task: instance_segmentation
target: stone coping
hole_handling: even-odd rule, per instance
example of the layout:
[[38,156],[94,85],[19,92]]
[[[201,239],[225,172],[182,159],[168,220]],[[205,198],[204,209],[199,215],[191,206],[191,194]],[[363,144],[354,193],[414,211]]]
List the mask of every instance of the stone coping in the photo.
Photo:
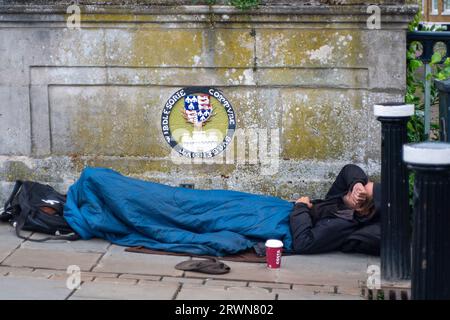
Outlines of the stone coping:
[[[140,3],[138,4],[130,4],[129,2],[119,5],[113,3],[107,4],[103,3],[95,4],[79,4],[83,14],[91,14],[155,14],[159,15],[176,14],[190,15],[213,14],[224,14],[244,16],[248,19],[257,19],[258,16],[265,15],[287,15],[291,16],[300,15],[323,15],[327,16],[332,15],[337,16],[346,15],[353,19],[357,16],[364,16],[365,20],[369,15],[367,11],[368,4],[336,5],[310,5],[302,3],[283,4],[278,4],[272,3],[260,6],[255,9],[247,10],[241,10],[229,5],[192,5],[192,1],[185,1],[184,5],[160,5]],[[27,1],[26,3],[20,2],[11,3],[0,1],[0,13],[41,13],[66,14],[67,7],[71,3],[66,1],[51,3]],[[411,17],[418,11],[418,5],[412,4],[380,4],[381,14],[384,15],[383,21],[388,21],[394,16],[400,16]],[[404,22],[410,21],[408,17]]]
[[374,115],[377,117],[387,117],[391,118],[404,117],[408,117],[413,115],[414,113],[414,105],[412,104],[387,103],[386,103],[384,104],[378,104],[374,105]]
[[[213,4],[211,4],[212,0],[79,0],[75,1],[71,0],[0,0],[0,5],[7,4],[32,4],[36,5],[55,4],[67,4],[69,5],[75,2],[81,5],[102,5],[106,6],[117,5],[131,5],[138,6],[143,5],[166,6],[195,5],[228,5],[230,0],[215,0]],[[304,5],[307,6],[323,6],[334,5],[338,6],[351,5],[358,5],[385,4],[398,5],[415,4],[417,0],[259,0],[259,7],[268,5],[277,6],[287,6],[285,5],[296,6]]]
[[403,158],[405,162],[412,164],[435,165],[450,165],[450,143],[436,142],[422,142],[424,143],[408,144],[403,146]]

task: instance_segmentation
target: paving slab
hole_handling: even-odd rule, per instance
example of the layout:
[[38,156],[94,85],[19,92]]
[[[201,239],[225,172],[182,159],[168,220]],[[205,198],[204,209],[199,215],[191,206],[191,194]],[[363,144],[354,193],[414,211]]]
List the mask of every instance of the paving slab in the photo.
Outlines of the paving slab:
[[[323,285],[293,285],[292,290],[307,291],[313,292],[314,294],[321,293],[331,293],[335,294],[341,292],[338,292],[338,286]],[[282,288],[275,288],[278,289],[284,289]]]
[[[71,241],[57,240],[53,240],[42,242],[25,241],[21,244],[21,248],[34,249],[53,250],[77,252],[98,253],[105,253],[110,245],[110,242],[104,240],[98,239],[93,239],[89,240],[81,240]],[[31,237],[31,239],[41,239],[47,235],[45,235],[34,233]]]
[[33,268],[18,268],[12,267],[0,266],[0,276],[4,276],[7,275],[12,272],[18,270],[23,270],[21,271],[25,273],[29,273],[33,272]]
[[[0,238],[2,239],[1,244],[13,244],[18,245],[22,242],[25,241],[21,238],[17,237],[15,230],[9,223],[1,222],[0,223]],[[23,231],[22,230],[21,235],[26,238],[32,236],[33,234],[32,232],[28,231]]]
[[203,284],[203,279],[192,278],[176,277],[164,277],[160,280],[166,282],[184,283],[188,283]]
[[[83,287],[74,293],[71,299],[171,299],[208,300],[283,299],[333,300],[362,299],[360,286],[367,278],[367,265],[379,264],[379,258],[355,254],[333,253],[310,255],[283,256],[281,270],[270,270],[263,264],[234,262],[230,261],[225,262],[231,267],[231,272],[224,275],[212,275],[176,270],[175,265],[190,258],[183,256],[155,255],[126,252],[126,247],[112,245],[106,241],[95,239],[87,241],[54,241],[39,243],[18,239],[10,226],[0,224],[0,291],[0,300],[4,283],[6,288],[16,281],[19,289],[11,291],[11,298],[34,299],[34,293],[20,292],[27,282],[43,287],[39,294],[42,299],[65,299],[71,291],[64,286],[68,276],[66,270],[69,265],[78,265],[82,271]],[[60,288],[52,295],[45,292],[54,288]],[[28,233],[34,240],[42,235]]]
[[118,278],[119,276],[120,275],[116,273],[112,273],[88,272],[81,272],[82,275],[87,276],[97,277],[108,278]]
[[[49,278],[55,274],[55,270],[39,269],[34,270],[30,268],[12,268],[12,270],[6,275],[9,277],[27,277],[36,278],[47,279]],[[60,272],[62,271],[58,271],[56,272]]]
[[232,287],[247,287],[247,282],[245,281],[240,281],[222,280],[210,280],[208,279],[205,284],[207,286],[213,286]]
[[[104,278],[113,279],[118,279],[118,274],[114,273],[107,273],[89,272],[83,271],[81,272],[80,273],[82,282],[83,281],[92,281],[95,279],[99,278],[106,279]],[[65,271],[63,271],[53,270],[53,275],[50,279],[56,279],[54,278],[67,280],[69,276],[69,274]],[[35,272],[39,270],[40,269],[36,269]]]
[[94,282],[99,283],[99,282],[104,283],[123,284],[128,284],[133,285],[137,284],[138,280],[136,279],[132,279],[116,278],[104,277],[106,278],[99,277],[95,277]]
[[123,274],[118,277],[121,279],[136,279],[140,281],[160,281],[162,277],[160,276],[143,275],[131,274]]
[[132,274],[153,275],[181,276],[184,272],[173,267],[180,262],[188,259],[187,257],[183,257],[163,255],[143,254],[138,253],[126,252],[124,247],[113,245],[108,250],[94,270],[96,272],[132,273]]
[[17,267],[30,267],[51,269],[66,270],[69,265],[78,265],[82,271],[89,271],[95,265],[102,254],[96,253],[84,253],[56,250],[44,250],[21,248],[16,250],[13,254],[3,261],[2,265]]
[[[64,273],[60,272],[62,273],[54,273],[50,278],[50,279],[55,280],[60,280],[67,281],[69,277],[69,274],[65,272]],[[85,275],[82,271],[81,276],[81,281],[86,282],[92,281],[96,278],[94,277]]]
[[201,286],[189,284],[183,284],[183,285],[177,296],[176,300],[275,300],[275,294],[268,291],[268,290],[260,288],[238,287],[232,287],[228,288],[213,286]]
[[6,223],[0,222],[0,236],[1,240],[0,245],[5,245],[18,246],[23,240],[20,238],[18,238],[13,227]]
[[273,292],[277,294],[279,300],[365,300],[361,296],[353,295],[340,294],[336,294],[324,292],[319,292],[306,288],[302,290],[299,289],[293,290],[274,289]]
[[66,286],[65,281],[26,278],[10,277],[0,277],[0,300],[18,300],[16,299],[25,300],[63,300],[72,292]]
[[4,246],[0,245],[0,263],[8,257],[16,248],[15,246],[11,246],[11,247],[8,246]]
[[[213,278],[220,279],[258,281],[281,283],[320,285],[336,285],[346,287],[358,287],[358,280],[363,280],[367,278],[367,272],[368,259],[366,255],[337,253],[327,253],[329,254],[311,255],[299,255],[283,257],[282,266],[279,270],[268,269],[265,264],[246,263],[236,262],[227,262],[231,269],[230,273],[222,275],[214,275]],[[190,272],[186,272],[185,277],[203,277],[197,273]]]
[[276,289],[291,289],[291,284],[276,283],[264,282],[250,282],[248,286],[251,287],[267,288]]
[[120,299],[139,300],[171,300],[180,285],[168,282],[163,283],[161,282],[152,282],[148,281],[142,285],[139,284],[135,285],[107,282],[87,282],[82,284],[80,289],[76,290],[74,294],[70,298],[70,300],[93,300],[97,299],[101,300],[108,299],[116,300]]
[[[8,224],[4,223],[0,223],[0,262],[1,262],[13,252],[23,241],[20,237],[19,239],[15,233],[15,230]],[[29,236],[30,233],[25,234]]]

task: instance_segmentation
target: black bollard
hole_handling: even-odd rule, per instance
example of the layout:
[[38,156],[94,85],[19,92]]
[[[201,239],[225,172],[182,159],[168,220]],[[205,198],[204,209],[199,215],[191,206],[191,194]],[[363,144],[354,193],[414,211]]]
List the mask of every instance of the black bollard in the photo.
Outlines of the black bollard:
[[411,262],[411,231],[408,189],[409,182],[407,169],[402,157],[402,150],[403,144],[407,143],[407,123],[410,116],[414,114],[414,106],[401,103],[388,103],[374,105],[374,114],[382,125],[381,162],[381,244],[380,248],[381,276],[383,280],[392,281],[405,280],[410,278]]
[[415,173],[414,196],[413,256],[412,263],[411,298],[415,300],[433,300],[450,299],[450,144],[439,142],[428,142],[415,144],[404,145],[404,160]]

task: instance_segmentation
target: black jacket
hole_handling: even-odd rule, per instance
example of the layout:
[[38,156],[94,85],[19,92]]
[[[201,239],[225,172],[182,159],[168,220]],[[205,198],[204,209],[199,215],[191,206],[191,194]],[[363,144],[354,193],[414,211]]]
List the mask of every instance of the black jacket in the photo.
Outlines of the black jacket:
[[346,252],[357,252],[375,255],[379,255],[380,245],[380,199],[381,193],[379,184],[374,184],[374,199],[376,210],[375,214],[369,218],[360,217],[344,204],[342,198],[358,181],[366,185],[369,179],[362,169],[355,165],[349,164],[342,169],[326,196],[324,200],[314,200],[312,209],[308,208],[306,204],[296,203],[290,217],[290,226],[293,239],[293,249],[296,254],[304,254],[319,253],[340,250]]

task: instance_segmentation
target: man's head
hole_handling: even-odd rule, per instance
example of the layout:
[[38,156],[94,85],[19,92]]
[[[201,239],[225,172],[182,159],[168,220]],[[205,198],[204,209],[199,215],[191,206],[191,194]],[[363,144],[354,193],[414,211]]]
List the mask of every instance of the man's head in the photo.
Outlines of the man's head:
[[358,207],[355,210],[359,216],[367,217],[371,217],[375,212],[375,204],[373,200],[373,198],[369,199],[368,199],[365,201]]
[[373,195],[374,183],[370,181],[364,185],[360,183],[355,184],[352,189],[344,198],[346,205],[350,208],[354,209],[358,215],[363,216],[372,216],[375,212],[375,205]]
[[364,184],[365,196],[365,200],[361,202],[356,206],[355,211],[361,216],[367,217],[372,216],[375,212],[375,206],[373,194],[374,184],[373,182],[369,181],[365,186]]

